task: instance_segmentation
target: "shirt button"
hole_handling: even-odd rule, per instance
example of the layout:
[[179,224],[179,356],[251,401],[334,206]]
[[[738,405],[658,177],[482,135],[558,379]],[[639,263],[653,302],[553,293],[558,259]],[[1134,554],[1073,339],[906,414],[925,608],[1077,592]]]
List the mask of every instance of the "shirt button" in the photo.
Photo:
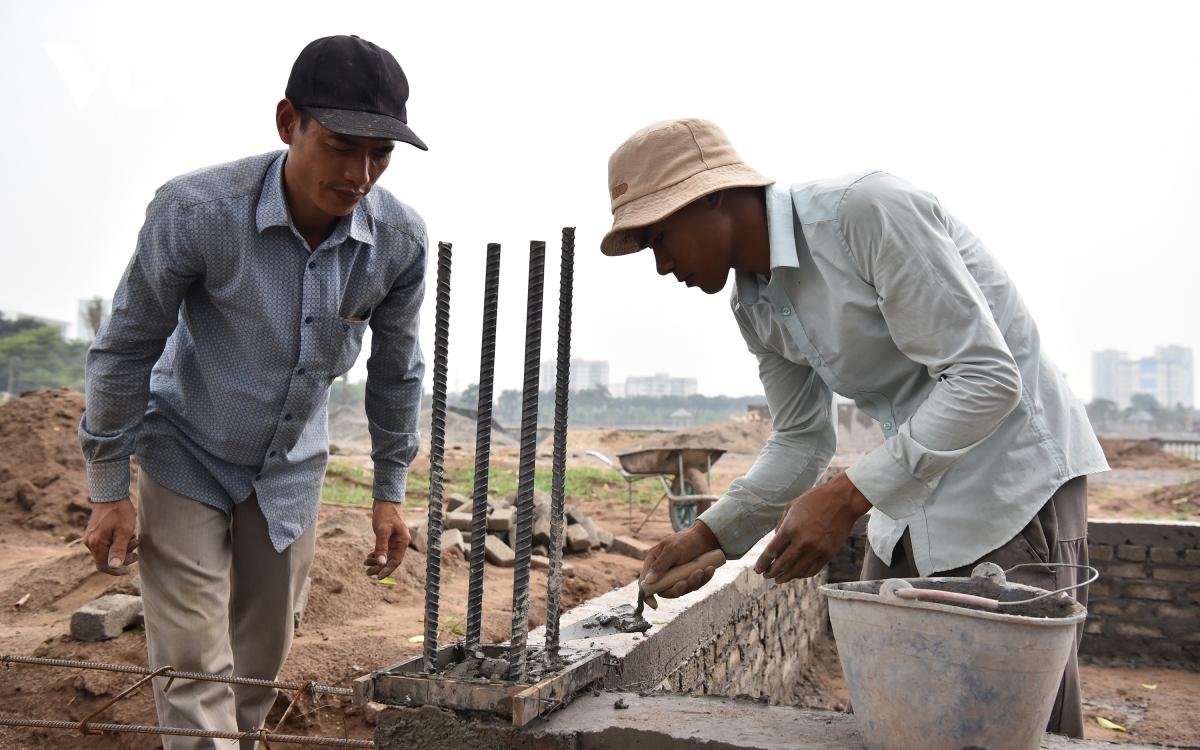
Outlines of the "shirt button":
[[308,268],[310,269],[314,269],[316,265],[315,261],[308,263]]
[[284,416],[284,420],[287,421],[291,421],[292,419],[292,414],[289,413]]
[[303,375],[307,372],[305,368],[299,368],[297,371],[297,375]]
[[782,308],[781,312],[784,316],[788,316],[791,312],[790,308],[786,307]]
[[304,321],[307,324],[311,324],[313,321],[313,317],[311,316],[307,316]]
[[883,428],[886,430],[890,430],[892,427],[892,423],[890,422],[887,422],[883,423]]
[[277,455],[277,451],[273,450],[269,453],[269,457],[274,457]]

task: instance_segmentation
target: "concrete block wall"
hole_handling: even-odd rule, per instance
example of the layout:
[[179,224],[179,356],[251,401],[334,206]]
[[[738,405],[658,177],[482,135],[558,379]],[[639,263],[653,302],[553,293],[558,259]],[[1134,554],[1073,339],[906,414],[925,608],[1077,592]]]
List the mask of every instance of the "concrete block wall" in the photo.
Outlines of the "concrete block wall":
[[1200,523],[1175,521],[1093,520],[1089,520],[1089,555],[1092,565],[1100,571],[1102,578],[1089,591],[1089,615],[1081,648],[1082,654],[1141,663],[1165,663],[1193,669],[1200,668]]

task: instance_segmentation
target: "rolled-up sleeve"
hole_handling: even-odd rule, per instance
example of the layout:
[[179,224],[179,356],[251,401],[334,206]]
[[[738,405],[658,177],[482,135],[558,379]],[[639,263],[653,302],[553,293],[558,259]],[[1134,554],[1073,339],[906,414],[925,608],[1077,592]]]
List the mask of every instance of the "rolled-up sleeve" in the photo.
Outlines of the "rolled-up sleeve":
[[775,430],[748,473],[732,482],[726,494],[699,518],[713,531],[726,556],[739,558],[776,525],[786,504],[811,488],[829,465],[836,446],[836,426],[831,418],[832,394],[824,382],[811,367],[795,363],[766,348],[754,333],[751,326],[734,312],[750,351],[758,357],[760,378],[764,387]]
[[864,279],[876,288],[878,304],[896,346],[909,358],[925,367],[935,384],[925,400],[891,437],[847,471],[849,478],[874,506],[894,520],[915,514],[930,497],[943,474],[969,451],[989,437],[1018,404],[1023,390],[1020,374],[980,288],[973,279],[947,228],[948,220],[936,198],[888,175],[861,182],[844,197],[838,219],[845,248]]
[[405,493],[408,470],[420,447],[418,427],[425,365],[419,341],[419,311],[424,297],[427,251],[427,239],[422,226],[420,234],[411,237],[412,258],[405,271],[396,280],[383,302],[378,305],[371,318],[372,338],[365,397],[365,407],[372,439],[372,457],[374,464],[373,498],[377,500],[402,503]]
[[190,285],[203,274],[202,260],[196,252],[189,209],[168,182],[150,203],[134,254],[114,294],[111,317],[88,350],[85,375],[86,409],[79,427],[80,444],[87,463],[89,491],[93,503],[113,502],[129,496],[130,473],[129,458],[133,453],[150,396],[150,374],[178,322],[180,307]]

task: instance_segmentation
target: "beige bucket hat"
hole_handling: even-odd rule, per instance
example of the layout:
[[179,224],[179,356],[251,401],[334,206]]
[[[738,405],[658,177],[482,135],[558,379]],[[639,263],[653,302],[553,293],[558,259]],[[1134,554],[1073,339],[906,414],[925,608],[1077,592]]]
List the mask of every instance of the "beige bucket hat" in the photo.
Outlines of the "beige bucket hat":
[[601,250],[605,255],[614,256],[637,252],[642,248],[634,230],[652,224],[670,215],[689,203],[708,194],[727,188],[764,186],[776,182],[747,167],[723,131],[714,123],[700,119],[690,118],[658,122],[640,130],[628,138],[610,157],[608,173],[613,225],[602,241]]

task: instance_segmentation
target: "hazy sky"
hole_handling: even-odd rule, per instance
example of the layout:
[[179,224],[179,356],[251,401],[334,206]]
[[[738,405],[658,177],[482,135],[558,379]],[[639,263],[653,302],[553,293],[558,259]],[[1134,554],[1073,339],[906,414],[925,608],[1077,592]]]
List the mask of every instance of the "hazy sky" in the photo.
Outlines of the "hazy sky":
[[[607,155],[630,133],[655,120],[696,115],[719,122],[749,164],[785,184],[879,168],[930,190],[985,241],[1011,273],[1040,325],[1044,346],[1082,398],[1090,397],[1090,352],[1115,346],[1139,357],[1168,342],[1200,347],[1196,290],[1200,267],[1195,226],[1200,197],[1200,2],[650,2],[624,3],[191,3],[4,3],[0,8],[2,210],[7,228],[0,256],[0,308],[74,321],[77,299],[111,294],[128,260],[149,199],[164,180],[197,168],[281,147],[272,120],[293,60],[306,43],[319,36],[353,32],[392,51],[410,78],[409,124],[431,147],[427,154],[402,144],[380,183],[425,216],[432,239],[455,243],[450,381],[460,387],[477,380],[483,258],[488,241],[504,243],[497,388],[520,387],[523,351],[525,279],[529,239],[548,241],[547,310],[556,309],[558,239],[563,225],[578,226],[574,353],[611,362],[613,378],[658,372],[695,376],[703,394],[760,393],[755,366],[729,313],[727,292],[711,297],[656,276],[649,253],[611,260],[599,254],[598,241],[611,221],[606,188]],[[556,321],[546,319],[544,358],[551,358]],[[422,317],[426,342],[432,338],[432,293]]]

